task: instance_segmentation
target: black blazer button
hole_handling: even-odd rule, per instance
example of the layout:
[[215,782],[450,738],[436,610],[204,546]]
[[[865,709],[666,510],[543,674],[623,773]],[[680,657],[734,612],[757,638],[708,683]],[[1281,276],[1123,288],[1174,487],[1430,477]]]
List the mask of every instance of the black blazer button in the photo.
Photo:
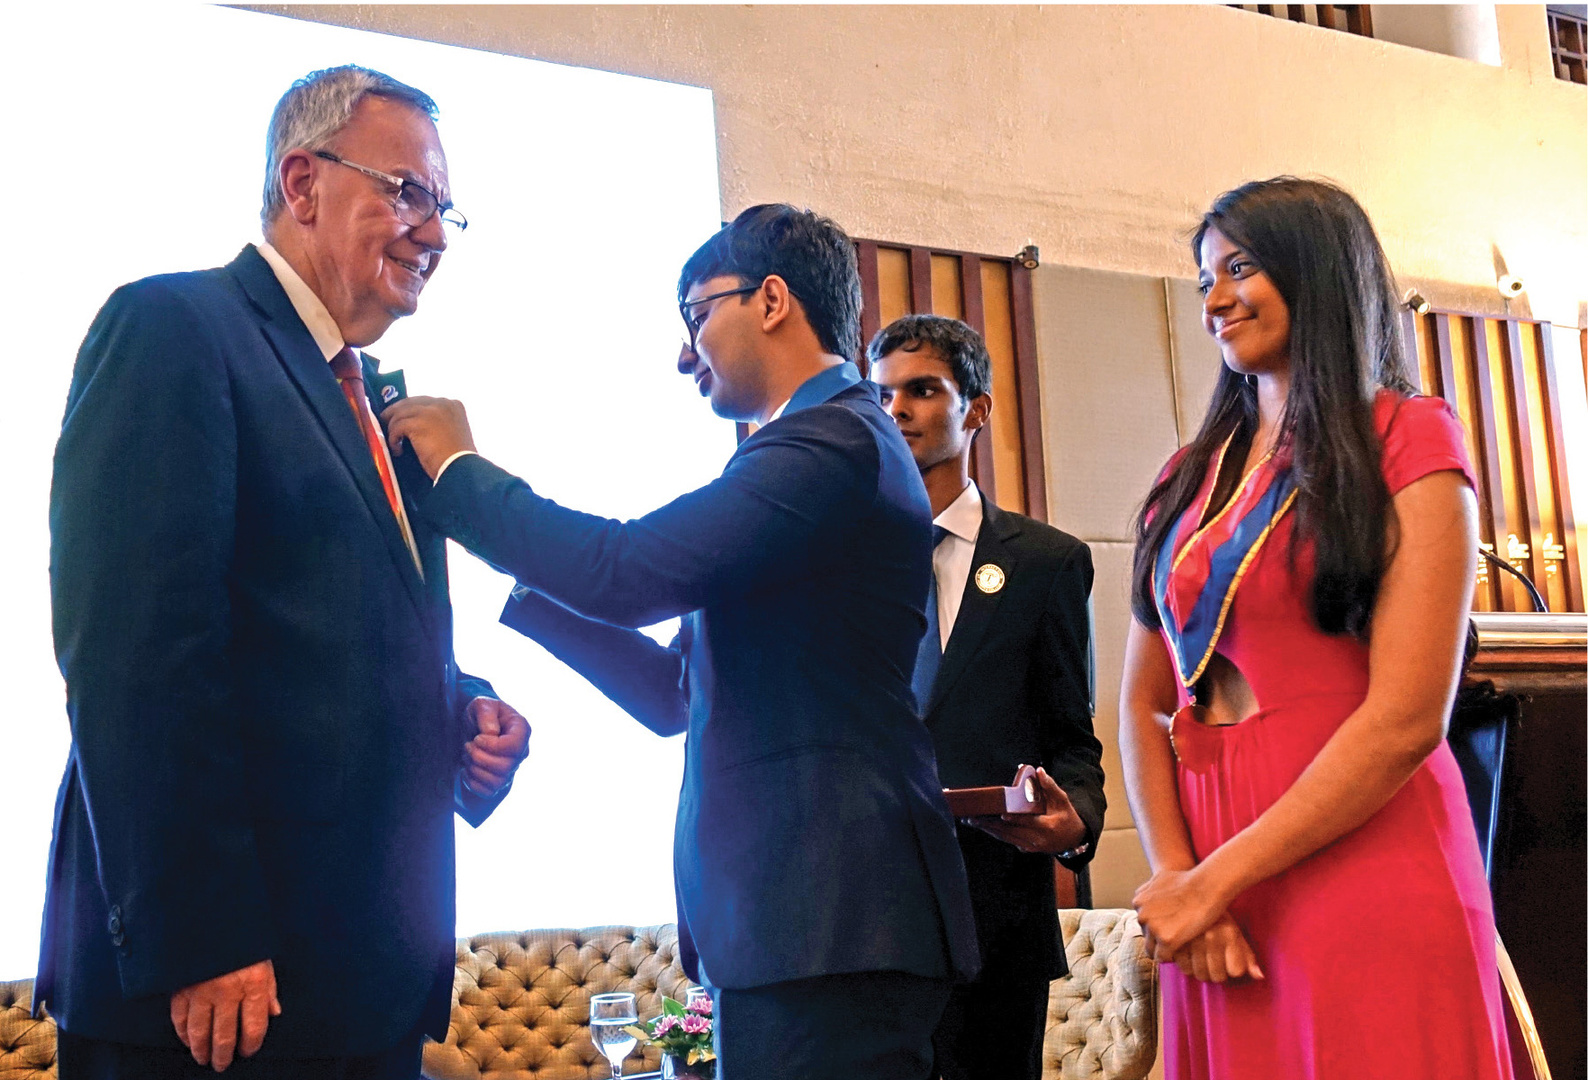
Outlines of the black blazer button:
[[114,905],[109,909],[109,913],[112,918],[120,918],[122,912],[118,905]]
[[124,943],[124,934],[120,932],[112,933],[111,939],[114,946],[121,947]]
[[112,913],[108,922],[108,929],[114,935],[118,935],[122,932],[123,926],[119,913]]

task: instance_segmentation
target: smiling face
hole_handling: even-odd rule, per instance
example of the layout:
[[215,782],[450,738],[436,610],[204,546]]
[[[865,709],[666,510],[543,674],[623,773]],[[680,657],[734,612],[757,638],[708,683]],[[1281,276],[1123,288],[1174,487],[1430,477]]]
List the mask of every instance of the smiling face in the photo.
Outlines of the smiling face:
[[[313,207],[304,242],[306,254],[314,268],[315,290],[351,346],[364,346],[378,339],[397,318],[415,313],[421,292],[436,268],[447,243],[439,213],[418,227],[405,224],[393,209],[397,193],[389,184],[342,164],[313,157]],[[409,104],[369,94],[360,101],[347,125],[333,139],[329,148],[345,160],[412,181],[432,191],[444,204],[451,199],[445,158],[433,121]]]
[[1266,374],[1289,369],[1290,311],[1275,284],[1253,259],[1215,228],[1209,226],[1201,242],[1199,283],[1203,296],[1203,325],[1219,344],[1225,364],[1239,374]]
[[727,420],[746,421],[757,419],[765,405],[768,394],[765,365],[757,350],[762,338],[762,315],[764,308],[755,292],[723,296],[700,303],[690,303],[695,299],[742,288],[743,284],[735,275],[720,275],[690,286],[683,307],[696,332],[693,352],[686,343],[680,352],[677,370],[693,377],[700,394],[709,398],[714,412]]
[[932,346],[923,344],[913,352],[898,348],[875,361],[869,377],[878,386],[882,404],[890,413],[909,447],[916,464],[923,473],[936,466],[966,457],[976,430],[984,425],[991,398],[987,394],[969,402],[962,396],[950,366]]

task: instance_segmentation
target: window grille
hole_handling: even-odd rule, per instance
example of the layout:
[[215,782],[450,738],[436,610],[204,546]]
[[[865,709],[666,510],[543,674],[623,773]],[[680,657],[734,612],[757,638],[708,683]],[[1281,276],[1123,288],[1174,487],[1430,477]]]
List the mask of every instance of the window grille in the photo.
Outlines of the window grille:
[[1552,55],[1557,78],[1581,84],[1588,84],[1588,70],[1585,66],[1585,54],[1588,50],[1588,17],[1584,17],[1588,7],[1581,5],[1572,7],[1551,5],[1547,10]]
[[1366,37],[1373,37],[1370,5],[1303,5],[1229,4],[1230,7],[1324,28],[1338,30]]

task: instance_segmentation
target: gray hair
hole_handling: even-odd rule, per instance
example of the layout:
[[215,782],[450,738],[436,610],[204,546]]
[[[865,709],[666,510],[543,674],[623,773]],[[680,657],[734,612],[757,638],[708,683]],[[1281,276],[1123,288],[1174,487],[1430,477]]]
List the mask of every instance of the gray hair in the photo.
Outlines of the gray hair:
[[296,81],[276,104],[267,133],[267,154],[261,220],[266,227],[285,206],[279,174],[281,160],[296,149],[321,150],[348,123],[361,100],[368,94],[405,102],[435,121],[440,112],[432,98],[421,91],[377,71],[353,64],[315,71]]

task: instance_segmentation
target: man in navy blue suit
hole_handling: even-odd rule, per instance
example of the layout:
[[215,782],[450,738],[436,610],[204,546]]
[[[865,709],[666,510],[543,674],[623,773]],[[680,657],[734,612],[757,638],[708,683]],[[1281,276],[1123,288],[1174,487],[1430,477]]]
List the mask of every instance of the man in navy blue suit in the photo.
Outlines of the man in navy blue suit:
[[415,514],[411,497],[430,483],[410,460],[391,461],[375,421],[375,402],[401,391],[357,352],[414,309],[457,222],[430,98],[380,73],[348,66],[308,75],[285,94],[271,119],[263,217],[265,238],[223,268],[149,278],[118,289],[93,322],[77,359],[56,455],[50,509],[53,624],[74,739],[56,807],[36,1002],[58,1020],[61,1080],[179,1077],[229,1069],[242,1078],[405,1080],[418,1076],[422,1036],[445,1037],[454,971],[453,812],[477,825],[494,808],[527,749],[528,725],[483,682],[458,673],[453,657],[444,538]]
[[[723,1080],[926,1080],[932,1067],[931,1035],[954,978],[974,974],[977,950],[963,865],[939,784],[929,735],[916,713],[909,682],[924,624],[931,544],[929,503],[910,451],[856,367],[860,289],[852,243],[833,222],[790,206],[749,208],[690,257],[680,278],[679,301],[691,337],[678,362],[720,416],[761,425],[736,450],[720,479],[634,521],[620,522],[561,508],[476,453],[459,403],[415,398],[387,410],[393,446],[405,436],[436,483],[420,509],[427,521],[518,580],[503,620],[543,644],[654,732],[688,737],[674,851],[680,941],[687,968],[712,991]],[[681,615],[678,640],[665,649],[634,629]]]

